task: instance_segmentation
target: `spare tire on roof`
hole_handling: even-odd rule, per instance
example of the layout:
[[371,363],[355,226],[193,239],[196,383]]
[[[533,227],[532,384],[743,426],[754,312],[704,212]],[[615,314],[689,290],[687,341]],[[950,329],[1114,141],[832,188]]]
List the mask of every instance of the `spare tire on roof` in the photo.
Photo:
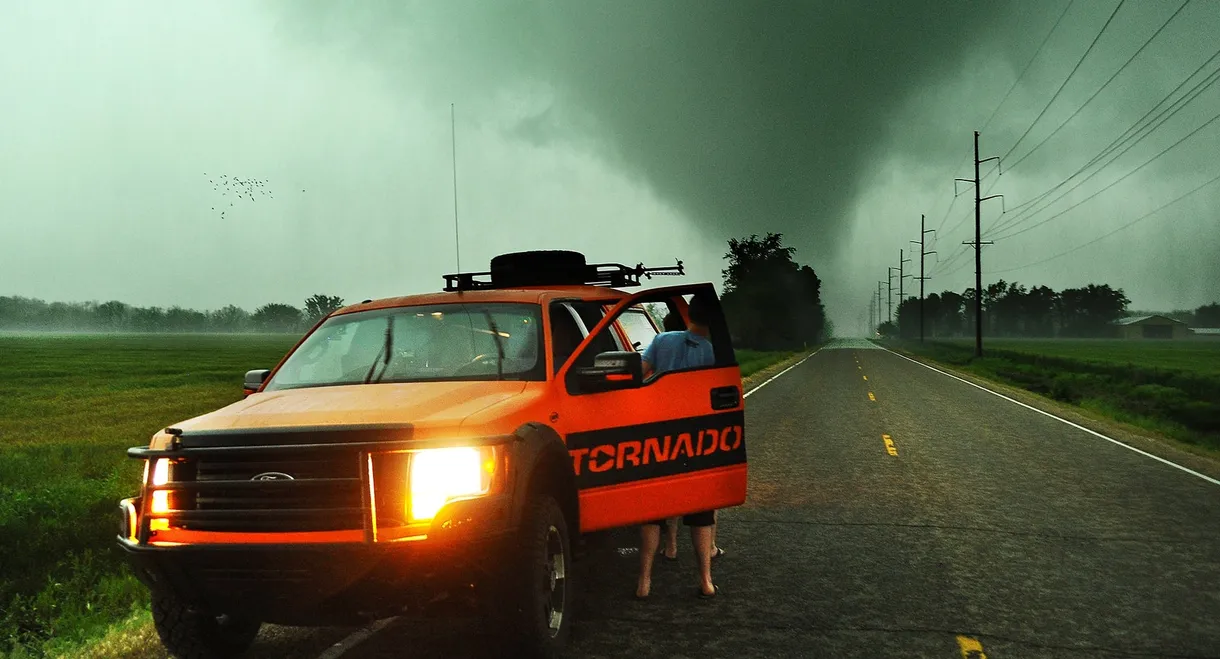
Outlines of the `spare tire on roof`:
[[584,255],[578,252],[563,250],[538,250],[498,255],[491,260],[490,272],[493,285],[497,287],[515,286],[579,284],[585,282],[588,269]]

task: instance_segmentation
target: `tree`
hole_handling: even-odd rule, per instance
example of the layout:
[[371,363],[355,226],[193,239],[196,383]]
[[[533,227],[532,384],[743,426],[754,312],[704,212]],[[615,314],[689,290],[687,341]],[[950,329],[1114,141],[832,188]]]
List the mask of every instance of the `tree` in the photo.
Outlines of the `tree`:
[[1220,303],[1213,303],[1199,307],[1195,310],[1194,317],[1194,322],[1197,327],[1220,327]]
[[1025,323],[1024,331],[1027,335],[1041,337],[1054,337],[1054,311],[1056,307],[1058,296],[1053,290],[1046,286],[1039,286],[1029,290],[1024,299],[1023,312]]
[[258,308],[251,317],[252,324],[261,331],[270,332],[291,332],[299,330],[302,320],[302,311],[290,305],[279,303],[270,303]]
[[316,322],[344,305],[343,299],[337,296],[329,296],[322,294],[315,294],[305,300],[305,317],[311,324]]
[[243,309],[234,305],[228,305],[209,314],[208,323],[211,330],[222,332],[238,332],[247,330],[251,315]]
[[1083,288],[1063,290],[1059,296],[1058,309],[1061,321],[1061,333],[1066,336],[1079,337],[1101,337],[1112,336],[1114,332],[1113,322],[1122,318],[1130,301],[1125,295],[1122,289],[1112,289],[1108,284],[1098,285],[1090,284]]
[[895,314],[897,334],[903,339],[918,338],[919,334],[920,312],[920,303],[918,297],[909,297],[904,300],[900,300]]
[[795,248],[782,246],[782,234],[769,233],[763,238],[753,235],[744,239],[729,239],[729,252],[724,256],[730,263],[724,271],[724,292],[722,302],[732,335],[740,346],[757,349],[797,349],[820,341],[826,336],[826,316],[820,297],[821,282],[812,267],[799,265],[792,259]]
[[115,331],[126,329],[129,319],[130,307],[124,303],[117,301],[109,301],[96,307],[95,312],[99,328],[110,331]]

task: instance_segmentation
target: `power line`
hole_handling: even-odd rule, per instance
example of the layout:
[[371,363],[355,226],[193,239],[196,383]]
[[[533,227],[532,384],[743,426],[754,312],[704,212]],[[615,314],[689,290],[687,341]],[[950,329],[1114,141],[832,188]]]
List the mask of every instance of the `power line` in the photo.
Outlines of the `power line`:
[[968,253],[969,249],[966,245],[959,245],[954,253],[944,261],[938,263],[930,274],[933,276],[941,276],[941,272],[945,269],[950,267],[960,261],[961,257]]
[[1120,9],[1125,4],[1126,0],[1120,0],[1118,4],[1079,60],[1042,110],[1008,151],[1000,159],[1006,159],[1028,135],[1048,110],[1074,76],[1089,54],[1096,45]]
[[[945,171],[940,178],[946,178],[962,165],[969,161],[970,153],[968,149],[959,163],[955,164],[952,168]],[[955,193],[951,202],[938,226],[937,230],[944,225],[948,218],[959,195]],[[937,207],[940,202],[939,200],[936,203]]]
[[[1076,177],[1104,158],[1115,149],[1120,147],[1134,135],[1146,129],[1148,125],[1140,126],[1151,116],[1206,67],[1220,57],[1220,50],[1217,50],[1211,57],[1185,78],[1172,90],[1109,144],[1061,182],[1026,201],[1015,205],[1009,212],[1017,212],[1017,216],[1009,218],[1010,223],[1026,212],[1022,209],[1037,203],[1068,183]],[[1216,81],[1216,76],[1220,74],[1220,68],[1206,77],[1193,88],[1152,119],[1149,125],[1159,119],[1175,105],[1188,103],[1199,95],[1208,86]]]
[[997,114],[999,110],[1012,93],[1017,87],[1039,55],[1043,50],[1051,37],[1068,11],[1074,3],[1074,0],[1069,0],[1065,5],[1063,10],[1055,22],[1045,36],[1039,46],[1008,90],[1002,98],[986,121],[983,126],[982,131],[986,131],[990,124]]
[[1126,69],[1185,8],[1192,0],[1184,0],[1177,10],[1136,50],[1134,54],[1115,71],[1077,110],[1037,144],[1014,162],[1008,166],[1009,172],[1044,145],[1064,128],[1068,124]]
[[1007,239],[1021,234],[1038,227],[1059,217],[1108,190],[1178,146],[1208,126],[1220,119],[1219,113],[1170,146],[1164,149],[1151,158],[1124,175],[1077,203],[1038,222],[1009,234],[995,237],[995,239]]
[[995,274],[1013,272],[1037,265],[1043,264],[1070,254],[1080,250],[1128,228],[1152,216],[1192,195],[1206,187],[1220,181],[1220,174],[1201,185],[1155,209],[1099,237],[1065,251],[1044,259],[1027,264],[1022,266],[995,271]]
[[[1027,222],[1033,217],[1052,206],[1057,202],[1102,172],[1119,158],[1162,126],[1208,88],[1220,80],[1220,69],[1217,69],[1188,93],[1163,110],[1154,120],[1155,124],[1150,123],[1138,129],[1136,133],[1144,132],[1137,137],[1134,133],[1126,141],[1126,146],[1087,176],[1063,192],[1054,199],[1038,208],[1028,206],[993,227],[992,232],[1002,232]],[[1103,159],[1122,142],[1113,144],[1067,179],[1040,197],[1044,198],[1051,192],[1065,184],[1077,175]],[[1041,202],[1038,198],[1029,203],[1035,205]]]

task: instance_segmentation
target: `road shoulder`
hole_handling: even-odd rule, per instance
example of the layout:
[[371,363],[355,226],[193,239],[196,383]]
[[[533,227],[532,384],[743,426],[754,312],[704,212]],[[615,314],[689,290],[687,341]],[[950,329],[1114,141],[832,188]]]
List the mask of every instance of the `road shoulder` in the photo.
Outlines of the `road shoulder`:
[[742,387],[744,392],[748,392],[780,373],[810,356],[822,347],[818,345],[810,349],[798,352],[790,357],[742,378]]
[[1047,398],[1021,388],[975,374],[935,360],[905,351],[899,348],[878,343],[880,347],[923,364],[931,366],[1040,410],[1054,415],[1166,460],[1173,462],[1213,478],[1220,478],[1220,460],[1186,450],[1176,440],[1153,433],[1148,430],[1114,420],[1081,408]]

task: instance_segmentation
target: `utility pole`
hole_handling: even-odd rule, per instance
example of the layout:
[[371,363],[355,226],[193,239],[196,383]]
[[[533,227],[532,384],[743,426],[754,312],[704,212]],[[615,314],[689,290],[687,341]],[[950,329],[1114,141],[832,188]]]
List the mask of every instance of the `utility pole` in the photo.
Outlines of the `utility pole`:
[[[868,308],[869,327],[873,327],[874,317],[874,306],[876,301],[874,297],[870,291],[870,300]],[[866,334],[867,337],[867,331]]]
[[919,280],[920,282],[920,343],[924,342],[925,327],[924,314],[924,282],[929,278],[925,276],[924,270],[925,266],[924,262],[926,255],[937,253],[934,251],[925,251],[926,245],[925,240],[927,233],[934,233],[935,229],[929,230],[925,229],[925,215],[921,214],[921,236],[919,241],[909,241],[920,246],[921,259]]
[[903,270],[905,262],[911,262],[911,259],[905,259],[904,256],[903,251],[900,247],[899,283],[899,299],[898,303],[899,317],[899,322],[901,319],[901,306],[904,300],[904,278],[912,276],[908,274],[904,275]]
[[[884,282],[878,281],[877,298],[876,296],[877,308],[877,326],[881,325],[880,320],[881,297],[882,295],[881,290]],[[877,328],[875,325],[874,332]]]
[[893,267],[888,267],[887,288],[887,309],[888,321],[892,323],[893,319],[892,299],[893,287],[892,285],[893,281]]
[[976,278],[974,294],[975,300],[976,347],[975,356],[980,358],[983,354],[982,339],[982,312],[981,246],[985,244],[994,244],[990,241],[985,242],[981,241],[981,202],[987,200],[998,197],[1003,195],[993,195],[986,197],[981,197],[980,182],[980,164],[993,160],[999,161],[999,157],[988,158],[983,160],[979,160],[979,131],[974,131],[974,179],[955,179],[955,187],[957,181],[972,183],[975,191],[975,241],[963,241],[964,245],[971,245],[975,248]]

